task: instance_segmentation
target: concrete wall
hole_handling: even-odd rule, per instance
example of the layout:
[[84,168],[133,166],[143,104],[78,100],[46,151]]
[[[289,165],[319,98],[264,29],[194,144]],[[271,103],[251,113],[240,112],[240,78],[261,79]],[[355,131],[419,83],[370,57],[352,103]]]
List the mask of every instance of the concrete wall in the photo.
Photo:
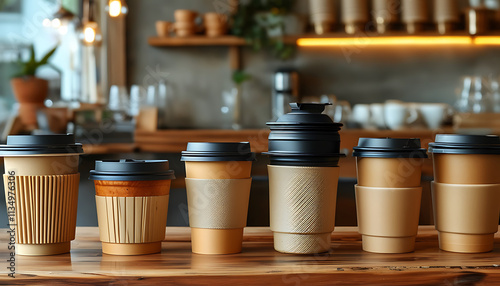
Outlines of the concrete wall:
[[[296,57],[288,61],[282,62],[263,52],[255,53],[249,49],[245,49],[243,59],[245,70],[253,76],[252,80],[244,84],[244,123],[246,127],[262,127],[269,118],[272,78],[273,71],[280,67],[287,66],[296,68],[300,73],[301,91],[302,95],[335,94],[338,98],[347,100],[353,104],[362,103],[382,102],[388,99],[396,99],[419,102],[442,102],[453,103],[455,99],[455,91],[459,85],[461,76],[470,74],[487,75],[500,73],[500,47],[456,46],[443,47],[365,47],[355,51],[350,58],[346,58],[345,53],[341,48],[299,48]],[[200,12],[216,11],[215,4],[223,1],[193,0],[150,0],[146,1],[129,0],[130,12],[127,18],[127,42],[128,78],[129,84],[141,84],[154,72],[168,73],[167,80],[174,91],[177,102],[181,103],[177,108],[186,108],[185,117],[182,121],[187,127],[210,128],[222,127],[223,119],[220,112],[222,91],[231,87],[228,49],[224,47],[152,47],[147,44],[148,37],[155,35],[155,21],[160,20],[174,21],[173,10],[182,8],[196,10]],[[297,13],[307,15],[307,0],[297,0]]]

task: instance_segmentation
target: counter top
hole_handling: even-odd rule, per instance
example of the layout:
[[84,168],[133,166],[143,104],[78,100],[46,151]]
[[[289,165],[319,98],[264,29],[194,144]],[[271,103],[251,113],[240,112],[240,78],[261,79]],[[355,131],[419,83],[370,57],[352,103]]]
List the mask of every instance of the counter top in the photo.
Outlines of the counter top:
[[[19,285],[23,284],[36,285],[66,285],[70,284],[117,285],[151,285],[155,284],[170,285],[274,285],[278,284],[301,285],[471,285],[500,285],[500,235],[496,233],[496,244],[493,252],[480,254],[461,254],[442,251],[438,249],[437,234],[433,226],[420,226],[415,252],[406,254],[378,254],[368,253],[361,250],[361,238],[355,227],[337,227],[332,236],[332,249],[330,253],[314,255],[294,255],[277,253],[273,248],[272,235],[268,227],[246,227],[242,253],[231,255],[199,255],[190,253],[190,229],[186,227],[167,227],[162,253],[142,256],[115,256],[102,254],[98,237],[98,227],[77,227],[76,240],[72,242],[72,254],[38,257],[16,256],[16,278],[7,277],[5,267],[1,268],[0,284]],[[3,261],[8,257],[6,229],[0,229],[1,242],[0,255]]]

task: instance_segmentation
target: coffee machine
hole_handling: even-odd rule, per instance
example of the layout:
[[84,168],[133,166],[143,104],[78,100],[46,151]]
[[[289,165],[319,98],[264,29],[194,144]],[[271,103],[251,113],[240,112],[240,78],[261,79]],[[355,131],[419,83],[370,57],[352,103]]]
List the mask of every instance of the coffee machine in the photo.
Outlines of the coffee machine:
[[287,68],[283,68],[277,70],[274,75],[274,82],[272,100],[272,117],[274,121],[279,117],[291,111],[289,104],[293,102],[299,102],[299,77],[298,72],[292,69]]

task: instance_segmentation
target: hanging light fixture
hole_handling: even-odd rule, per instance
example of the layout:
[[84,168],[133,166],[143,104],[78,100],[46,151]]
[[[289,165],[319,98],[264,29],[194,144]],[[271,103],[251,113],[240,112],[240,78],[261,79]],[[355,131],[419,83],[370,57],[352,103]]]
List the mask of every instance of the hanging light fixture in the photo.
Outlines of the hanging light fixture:
[[106,10],[108,12],[110,17],[118,17],[121,15],[127,14],[128,12],[128,8],[125,2],[125,0],[109,0]]
[[91,0],[89,0],[84,10],[83,24],[82,31],[80,34],[80,38],[85,45],[95,45],[99,44],[102,40],[102,35],[98,25],[96,21],[94,20],[95,10],[94,2]]
[[58,30],[59,33],[63,35],[67,33],[68,29],[68,24],[76,19],[75,15],[71,12],[63,7],[61,1],[58,1],[59,5],[59,9],[58,10],[52,17],[48,17],[44,19],[42,23],[44,27],[50,27]]

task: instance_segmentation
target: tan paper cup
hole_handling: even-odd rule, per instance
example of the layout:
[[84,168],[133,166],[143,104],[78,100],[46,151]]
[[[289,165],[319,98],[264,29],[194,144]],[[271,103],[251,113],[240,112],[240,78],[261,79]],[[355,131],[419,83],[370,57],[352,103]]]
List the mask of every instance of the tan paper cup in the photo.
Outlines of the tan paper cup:
[[170,184],[171,180],[145,181],[107,181],[95,180],[96,201],[99,229],[103,253],[117,255],[137,255],[161,252],[161,243],[165,236],[165,230],[167,218]]
[[435,154],[433,156],[434,174],[435,182],[449,184],[500,184],[500,155],[482,154]]
[[[251,152],[250,143],[246,142],[188,142],[187,150],[182,152],[181,160],[186,162],[186,185],[188,204],[189,222],[191,229],[192,252],[199,254],[227,254],[238,253],[242,251],[243,230],[246,224],[251,184],[251,166],[256,154]],[[209,18],[215,15],[209,14]]]
[[358,223],[359,231],[362,235],[362,242],[363,250],[370,252],[381,253],[404,253],[414,251],[419,219],[420,207],[422,191],[422,187],[406,188],[387,188],[367,187],[356,185],[355,187]]
[[[66,253],[70,251],[70,243],[75,237],[78,194],[79,180],[80,174],[35,176],[10,176],[5,173],[4,178],[6,199],[15,194],[15,221],[10,223],[16,223],[16,253],[20,255],[50,255]],[[7,208],[12,207],[7,199]]]
[[494,245],[494,235],[498,230],[498,223],[500,212],[500,184],[448,184],[432,182],[432,197],[436,228],[439,234],[439,243],[440,249],[453,252],[470,253],[474,253],[487,252],[492,250]]
[[421,186],[421,172],[424,159],[420,158],[379,158],[357,157],[357,171],[358,185],[361,186],[377,187],[398,188],[408,188]]
[[16,175],[23,176],[34,176],[57,175],[65,175],[78,173],[79,158],[79,154],[38,154],[40,155],[20,156],[10,156],[4,158],[4,165],[6,172],[10,171],[14,171]]
[[70,243],[75,236],[79,180],[80,176],[78,172],[79,154],[83,153],[82,145],[76,143],[73,134],[58,134],[56,135],[24,135],[8,136],[6,145],[0,145],[0,156],[4,157],[5,175],[4,174],[6,202],[8,210],[14,207],[15,211],[9,214],[9,225],[15,221],[16,237],[16,253],[22,255],[50,255],[70,252]]
[[200,254],[229,254],[241,252],[243,235],[243,230],[246,225],[251,182],[251,178],[243,179],[193,179],[187,178],[186,183],[189,219],[191,230],[192,252]]
[[227,161],[205,162],[198,162],[186,161],[186,178],[199,179],[244,179],[249,178],[251,174],[252,161]]
[[270,192],[270,226],[274,236],[274,249],[280,252],[287,253],[309,254],[324,252],[330,250],[331,233],[334,229],[337,187],[339,175],[339,167],[303,167],[268,165]]
[[96,169],[90,172],[90,179],[95,181],[96,203],[100,237],[102,244],[102,252],[106,254],[119,255],[137,255],[161,252],[161,244],[165,236],[171,180],[175,178],[173,170],[169,170],[168,160],[138,160],[124,159],[122,160],[96,161]]

